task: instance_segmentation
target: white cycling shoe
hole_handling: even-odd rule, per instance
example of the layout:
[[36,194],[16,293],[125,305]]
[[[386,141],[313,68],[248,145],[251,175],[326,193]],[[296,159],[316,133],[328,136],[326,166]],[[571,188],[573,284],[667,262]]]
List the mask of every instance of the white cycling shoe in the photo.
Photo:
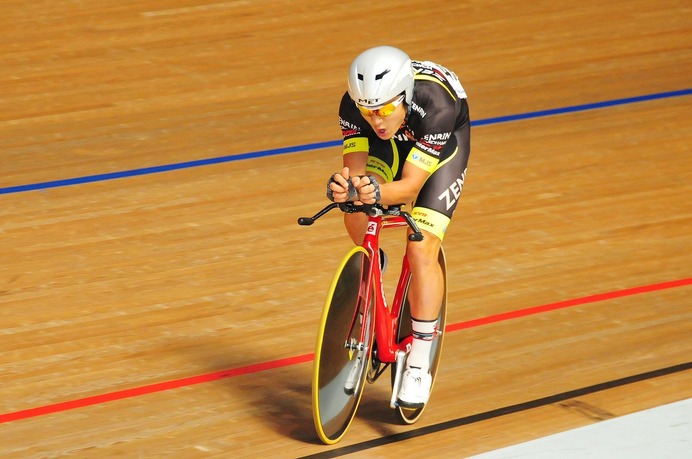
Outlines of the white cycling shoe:
[[429,372],[424,372],[419,368],[410,368],[405,370],[403,376],[402,385],[397,398],[399,405],[405,408],[421,408],[426,404],[429,398],[432,384],[432,377]]

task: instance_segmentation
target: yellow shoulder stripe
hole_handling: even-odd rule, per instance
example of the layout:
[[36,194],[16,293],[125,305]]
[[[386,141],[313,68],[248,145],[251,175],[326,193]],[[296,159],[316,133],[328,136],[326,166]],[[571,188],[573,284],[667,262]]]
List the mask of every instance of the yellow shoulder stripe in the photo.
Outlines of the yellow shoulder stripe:
[[406,161],[411,163],[424,170],[430,173],[434,171],[437,166],[439,162],[439,159],[425,153],[418,149],[414,147],[409,153]]
[[369,152],[369,140],[365,137],[354,137],[356,138],[345,139],[343,143],[343,155],[355,152]]

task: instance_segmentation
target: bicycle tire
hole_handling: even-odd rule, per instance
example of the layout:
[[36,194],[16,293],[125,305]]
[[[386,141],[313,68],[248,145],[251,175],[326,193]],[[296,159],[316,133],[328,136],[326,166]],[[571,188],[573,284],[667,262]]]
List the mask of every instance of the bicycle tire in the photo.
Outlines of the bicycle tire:
[[[374,327],[374,308],[366,308],[370,313],[364,315],[362,321],[358,319],[363,300],[362,295],[369,265],[368,253],[363,247],[357,246],[349,252],[343,260],[334,277],[326,299],[321,318],[313,366],[312,398],[313,418],[318,437],[325,444],[335,444],[343,437],[355,416],[364,388],[367,370],[370,365]],[[361,365],[355,368],[359,350],[350,350],[344,345],[349,341],[358,341],[362,326],[366,326],[364,349],[360,351]],[[347,390],[347,381],[354,370],[356,374],[353,392]]]
[[[438,259],[443,274],[444,290],[442,303],[438,320],[438,329],[442,332],[438,335],[433,344],[430,355],[430,371],[432,378],[431,392],[434,385],[439,366],[444,338],[444,330],[446,325],[447,309],[447,280],[446,257],[441,246]],[[405,338],[412,334],[411,323],[410,305],[408,299],[408,290],[410,283],[410,275],[409,277],[404,296],[404,302],[399,312],[396,342],[400,342]],[[419,419],[427,405],[419,408],[405,408],[401,406],[397,406],[396,410],[401,421],[407,424],[413,424]],[[395,363],[392,364],[391,380],[393,388],[397,368]]]

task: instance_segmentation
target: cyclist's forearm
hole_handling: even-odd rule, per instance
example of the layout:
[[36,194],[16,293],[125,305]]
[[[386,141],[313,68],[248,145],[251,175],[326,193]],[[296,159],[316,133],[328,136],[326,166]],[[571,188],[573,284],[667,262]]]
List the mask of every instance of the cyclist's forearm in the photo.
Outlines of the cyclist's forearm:
[[381,196],[380,203],[387,206],[392,205],[405,204],[414,201],[420,189],[420,188],[417,184],[402,180],[393,182],[381,184],[380,187],[380,192]]

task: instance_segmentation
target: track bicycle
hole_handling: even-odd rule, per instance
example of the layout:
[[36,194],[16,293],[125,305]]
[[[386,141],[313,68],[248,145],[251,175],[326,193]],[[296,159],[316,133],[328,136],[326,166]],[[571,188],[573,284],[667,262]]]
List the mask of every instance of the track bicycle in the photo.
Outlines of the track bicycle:
[[[422,414],[424,407],[403,407],[397,401],[406,359],[412,343],[411,317],[408,294],[411,272],[407,256],[403,257],[402,266],[391,307],[387,307],[380,264],[379,236],[382,229],[408,226],[408,240],[420,241],[424,238],[412,217],[399,206],[360,205],[348,203],[331,203],[312,217],[298,218],[299,225],[308,226],[330,211],[337,208],[346,213],[362,212],[368,215],[367,230],[362,243],[347,253],[336,272],[328,292],[321,317],[313,366],[312,399],[313,418],[318,437],[326,444],[334,444],[342,439],[354,418],[363,393],[365,382],[373,383],[391,366],[391,394],[390,405],[405,424],[414,424]],[[438,330],[430,354],[430,370],[434,385],[443,342],[442,332],[445,328],[447,287],[445,255],[441,247],[438,258],[444,278],[444,293],[438,321]]]

